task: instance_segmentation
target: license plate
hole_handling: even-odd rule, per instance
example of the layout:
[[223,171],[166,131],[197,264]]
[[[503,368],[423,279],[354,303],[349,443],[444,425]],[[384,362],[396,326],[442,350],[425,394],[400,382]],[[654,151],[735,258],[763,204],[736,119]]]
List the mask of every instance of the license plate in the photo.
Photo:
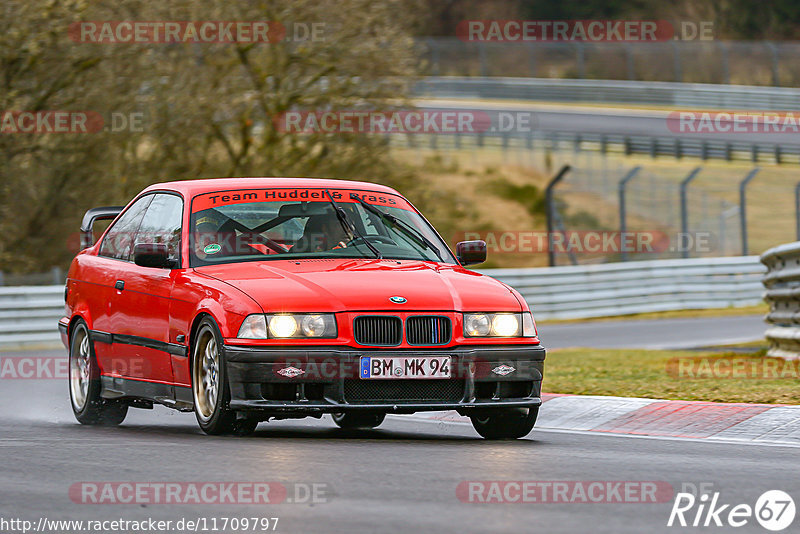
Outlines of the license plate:
[[442,379],[451,377],[451,356],[425,357],[389,357],[363,356],[360,360],[360,378],[365,379]]

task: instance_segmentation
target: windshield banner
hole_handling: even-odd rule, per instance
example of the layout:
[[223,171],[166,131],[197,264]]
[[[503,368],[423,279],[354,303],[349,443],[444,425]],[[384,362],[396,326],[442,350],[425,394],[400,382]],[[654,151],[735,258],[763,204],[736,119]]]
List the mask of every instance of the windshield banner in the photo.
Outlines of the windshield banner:
[[[278,188],[274,189],[259,189],[224,191],[207,193],[195,196],[192,205],[192,211],[197,212],[212,208],[234,204],[264,202],[283,202],[292,201],[329,202],[325,189],[309,188]],[[328,189],[334,200],[341,203],[357,202],[358,197],[368,204],[412,210],[410,204],[400,196],[392,194],[358,190],[336,189]]]

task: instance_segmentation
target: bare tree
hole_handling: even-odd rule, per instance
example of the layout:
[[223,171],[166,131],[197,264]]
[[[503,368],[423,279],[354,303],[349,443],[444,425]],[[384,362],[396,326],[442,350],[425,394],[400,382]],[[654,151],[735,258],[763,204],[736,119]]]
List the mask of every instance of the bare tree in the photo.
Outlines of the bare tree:
[[[66,245],[86,208],[99,204],[124,202],[145,185],[159,181],[202,177],[255,175],[328,176],[368,179],[392,183],[399,175],[381,136],[332,132],[304,134],[288,133],[275,126],[275,119],[290,110],[382,110],[408,105],[407,97],[418,63],[411,33],[417,1],[342,0],[335,2],[308,0],[269,0],[242,2],[180,0],[168,3],[55,1],[47,0],[7,0],[0,11],[0,112],[87,111],[104,117],[103,129],[95,133],[1,133],[0,143],[0,271],[36,271],[67,262],[73,253]],[[70,24],[86,21],[208,21],[277,21],[288,33],[280,42],[230,43],[98,43],[70,40]]]

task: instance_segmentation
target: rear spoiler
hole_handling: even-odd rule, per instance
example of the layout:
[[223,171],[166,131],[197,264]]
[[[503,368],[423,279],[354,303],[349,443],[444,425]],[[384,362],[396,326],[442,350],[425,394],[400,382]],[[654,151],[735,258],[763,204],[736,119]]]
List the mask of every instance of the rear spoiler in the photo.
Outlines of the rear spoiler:
[[89,209],[83,217],[80,229],[81,233],[81,250],[90,247],[94,244],[94,238],[93,229],[94,223],[100,220],[104,220],[115,219],[123,210],[125,206],[111,206],[109,207],[100,207]]

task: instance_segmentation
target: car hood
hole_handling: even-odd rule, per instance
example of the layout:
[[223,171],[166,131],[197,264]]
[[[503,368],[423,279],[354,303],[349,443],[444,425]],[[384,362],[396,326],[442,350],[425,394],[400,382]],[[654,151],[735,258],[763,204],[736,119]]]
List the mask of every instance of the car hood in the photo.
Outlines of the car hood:
[[[508,287],[493,278],[456,266],[431,262],[400,260],[323,259],[301,259],[238,263],[195,268],[196,272],[223,281],[240,290],[252,298],[267,312],[309,312],[438,310],[444,311],[522,311],[521,304]],[[395,304],[388,299],[393,296],[401,296],[408,300],[403,304]]]

